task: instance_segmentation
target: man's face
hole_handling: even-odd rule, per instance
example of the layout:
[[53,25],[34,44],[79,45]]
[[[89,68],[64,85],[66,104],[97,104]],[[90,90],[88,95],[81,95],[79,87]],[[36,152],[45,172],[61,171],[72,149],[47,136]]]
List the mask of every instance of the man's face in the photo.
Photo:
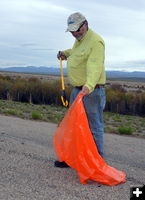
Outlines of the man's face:
[[84,25],[83,23],[77,31],[71,31],[71,33],[77,40],[81,40],[84,36],[87,30],[87,26],[85,22]]

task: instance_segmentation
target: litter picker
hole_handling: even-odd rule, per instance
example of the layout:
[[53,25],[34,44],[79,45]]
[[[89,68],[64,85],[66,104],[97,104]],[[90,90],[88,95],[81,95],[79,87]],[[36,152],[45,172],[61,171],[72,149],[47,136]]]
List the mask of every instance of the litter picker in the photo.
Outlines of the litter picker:
[[60,67],[61,79],[62,89],[61,98],[62,104],[66,107],[68,107],[68,102],[65,91],[64,78],[63,69],[62,64],[62,60],[63,59],[59,58],[60,62]]

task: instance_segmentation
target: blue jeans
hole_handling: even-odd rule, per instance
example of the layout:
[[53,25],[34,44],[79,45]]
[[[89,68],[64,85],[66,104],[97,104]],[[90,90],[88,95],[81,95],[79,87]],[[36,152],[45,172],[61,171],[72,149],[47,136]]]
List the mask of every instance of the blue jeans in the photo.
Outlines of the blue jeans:
[[[103,111],[105,106],[106,100],[105,89],[103,88],[95,88],[93,92],[88,95],[83,97],[83,101],[84,107],[86,112],[89,125],[90,129],[97,147],[99,153],[103,158],[104,154],[104,128],[103,115]],[[78,94],[81,90],[82,89],[77,88],[73,88],[70,98],[70,102],[69,106],[72,104]]]

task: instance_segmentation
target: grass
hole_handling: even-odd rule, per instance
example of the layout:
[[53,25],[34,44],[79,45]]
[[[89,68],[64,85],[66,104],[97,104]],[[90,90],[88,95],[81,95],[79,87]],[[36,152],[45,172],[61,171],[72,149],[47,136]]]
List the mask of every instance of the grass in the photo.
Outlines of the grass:
[[120,127],[119,126],[118,131],[120,134],[132,135],[133,133],[133,128],[129,127]]
[[6,109],[6,111],[5,109],[3,113],[7,115],[13,115],[17,116],[17,111],[13,109]]
[[63,107],[59,107],[51,105],[40,105],[25,103],[16,102],[10,101],[0,100],[0,113],[3,114],[7,115],[16,116],[25,119],[30,119],[43,121],[56,123],[59,124],[61,120],[62,120],[64,115],[67,110],[67,109]]
[[105,112],[104,114],[105,128],[105,132],[121,134],[130,135],[141,136],[145,137],[145,118],[143,117],[138,116],[124,115],[113,113]]
[[31,112],[32,119],[37,120],[42,120],[42,115],[39,111],[35,111],[35,110]]
[[[65,107],[50,105],[40,105],[25,103],[16,102],[10,101],[0,100],[0,113],[5,115],[9,115],[19,117],[25,119],[37,120],[42,121],[51,122],[59,124],[62,120],[67,110]],[[105,132],[111,133],[122,134],[130,135],[141,136],[145,137],[145,118],[143,117],[126,115],[122,115],[114,113],[106,112],[104,112]]]

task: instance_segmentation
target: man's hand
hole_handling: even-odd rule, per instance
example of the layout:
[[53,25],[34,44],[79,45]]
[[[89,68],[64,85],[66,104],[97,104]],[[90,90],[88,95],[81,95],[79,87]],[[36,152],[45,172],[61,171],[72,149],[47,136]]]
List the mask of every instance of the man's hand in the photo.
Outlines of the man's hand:
[[59,51],[57,55],[57,58],[60,59],[61,58],[63,60],[67,60],[67,59],[63,51]]
[[89,89],[85,86],[83,86],[81,92],[81,94],[82,92],[84,96],[89,94]]

